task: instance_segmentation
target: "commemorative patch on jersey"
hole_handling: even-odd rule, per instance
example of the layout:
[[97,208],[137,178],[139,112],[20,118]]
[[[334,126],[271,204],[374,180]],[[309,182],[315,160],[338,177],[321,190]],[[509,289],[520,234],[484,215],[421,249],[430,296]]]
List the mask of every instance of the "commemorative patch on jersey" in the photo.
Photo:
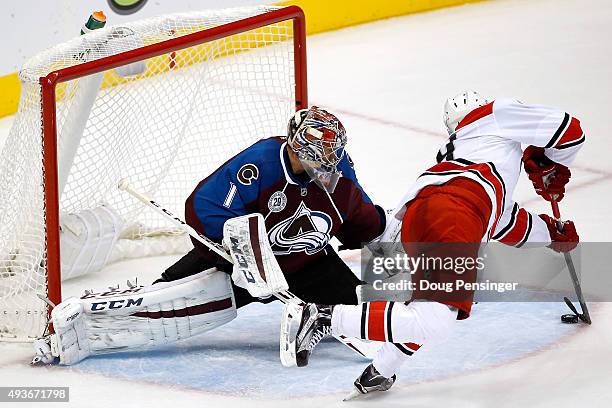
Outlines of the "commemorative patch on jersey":
[[259,175],[259,170],[257,166],[251,163],[248,163],[240,167],[237,174],[237,178],[240,183],[244,185],[251,185],[253,181],[258,179]]
[[279,212],[283,210],[286,206],[287,202],[287,197],[283,191],[277,191],[270,196],[268,203],[268,207],[271,212]]

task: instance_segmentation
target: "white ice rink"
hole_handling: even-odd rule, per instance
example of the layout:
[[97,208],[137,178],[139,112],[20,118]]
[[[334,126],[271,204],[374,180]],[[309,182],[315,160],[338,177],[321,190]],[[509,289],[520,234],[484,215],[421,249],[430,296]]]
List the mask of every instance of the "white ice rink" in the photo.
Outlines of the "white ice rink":
[[[609,159],[612,146],[608,129],[612,94],[612,2],[608,0],[499,0],[377,22],[308,38],[309,102],[324,106],[340,116],[349,133],[349,149],[362,185],[382,206],[393,206],[416,176],[434,162],[435,154],[446,137],[441,122],[443,100],[464,89],[474,89],[492,97],[515,97],[524,101],[558,106],[580,118],[588,140],[572,170],[573,176],[561,206],[562,214],[574,220],[582,241],[597,242],[612,241],[612,223],[608,215],[612,193],[612,164]],[[240,310],[238,319],[218,330],[159,351],[93,358],[73,367],[29,367],[30,345],[0,343],[0,386],[69,386],[71,403],[52,405],[76,407],[229,407],[251,405],[266,407],[320,407],[353,405],[383,407],[612,407],[612,303],[591,304],[593,325],[562,326],[558,317],[567,310],[558,302],[533,305],[509,304],[477,304],[473,318],[461,323],[456,338],[444,345],[418,354],[401,370],[397,384],[386,394],[347,403],[339,402],[366,363],[330,341],[317,350],[311,367],[283,369],[278,361],[277,340],[279,305],[253,305]],[[138,275],[142,283],[150,281],[176,258],[165,257],[115,264],[93,277],[86,277],[65,283],[65,295],[78,294],[87,288],[100,288]],[[521,180],[514,199],[536,212],[550,212],[546,203],[538,199],[527,182]],[[0,139],[8,133],[12,118],[0,119]],[[344,256],[354,261],[354,252]]]

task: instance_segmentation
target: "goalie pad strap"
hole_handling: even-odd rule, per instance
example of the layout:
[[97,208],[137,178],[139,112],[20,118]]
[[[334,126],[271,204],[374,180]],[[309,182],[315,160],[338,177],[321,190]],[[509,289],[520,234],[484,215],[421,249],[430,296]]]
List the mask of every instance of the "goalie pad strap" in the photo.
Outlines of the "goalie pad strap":
[[131,315],[133,316],[151,319],[170,318],[179,317],[194,316],[224,310],[232,307],[232,299],[229,297],[224,299],[207,303],[176,310],[170,310],[154,312],[150,311],[141,312],[137,312]]

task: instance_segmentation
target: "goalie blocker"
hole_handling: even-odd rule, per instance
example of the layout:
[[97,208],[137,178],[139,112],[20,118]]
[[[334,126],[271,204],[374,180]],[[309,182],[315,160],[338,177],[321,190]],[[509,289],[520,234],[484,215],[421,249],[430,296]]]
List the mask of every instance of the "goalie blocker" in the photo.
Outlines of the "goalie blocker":
[[236,285],[246,289],[251,296],[258,298],[268,297],[275,293],[286,291],[289,287],[271,248],[268,239],[262,214],[256,213],[230,219],[225,222],[223,230],[223,243],[229,250],[233,261],[232,279]]

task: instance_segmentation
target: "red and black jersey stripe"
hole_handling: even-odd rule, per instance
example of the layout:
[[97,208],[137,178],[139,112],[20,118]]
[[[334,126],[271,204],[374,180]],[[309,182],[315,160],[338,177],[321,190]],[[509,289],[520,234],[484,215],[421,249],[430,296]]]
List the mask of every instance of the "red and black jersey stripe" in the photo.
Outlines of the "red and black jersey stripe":
[[420,349],[421,345],[420,345],[413,343],[393,343],[396,348],[397,348],[403,353],[409,356],[411,356],[417,351]]
[[392,321],[392,315],[395,302],[382,301],[366,302],[362,305],[361,328],[361,338],[376,341],[393,342]]
[[564,117],[559,127],[545,147],[548,148],[563,149],[578,145],[584,142],[585,136],[578,119],[570,116],[567,112]]
[[519,207],[517,203],[515,203],[512,209],[511,216],[511,217],[507,225],[502,228],[499,232],[492,237],[493,239],[498,240],[503,236],[511,229],[515,226],[516,222],[516,217],[520,207]]
[[364,303],[362,307],[361,330],[361,337],[370,340],[387,342],[392,337],[391,328],[391,312],[394,302],[380,301],[370,302]]
[[367,302],[362,304],[361,326],[361,336],[359,336],[363,339],[368,339],[367,326],[368,317],[369,303],[368,304]]
[[392,312],[395,302],[388,302],[388,304],[386,308],[385,319],[385,331],[386,337],[388,342],[393,342],[392,323]]
[[524,209],[521,208],[515,203],[512,210],[511,217],[507,225],[494,235],[493,239],[497,240],[505,244],[520,247],[527,241],[533,225],[532,215]]
[[380,301],[363,303],[362,307],[361,326],[361,338],[374,341],[390,342],[401,351],[405,354],[410,356],[415,352],[422,346],[414,343],[400,343],[394,342],[394,338],[392,329],[393,309],[396,302]]

